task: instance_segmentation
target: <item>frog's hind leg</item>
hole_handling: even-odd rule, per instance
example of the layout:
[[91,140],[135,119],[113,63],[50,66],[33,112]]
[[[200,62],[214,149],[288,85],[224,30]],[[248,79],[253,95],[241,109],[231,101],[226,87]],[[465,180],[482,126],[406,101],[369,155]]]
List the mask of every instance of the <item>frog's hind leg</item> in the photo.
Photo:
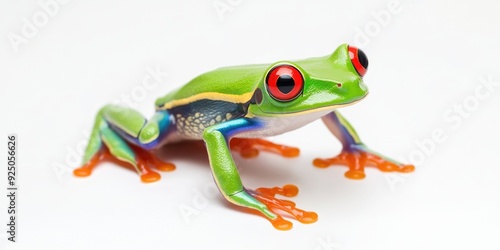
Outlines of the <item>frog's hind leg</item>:
[[298,148],[273,143],[269,141],[263,139],[245,138],[233,138],[230,142],[230,148],[235,151],[239,153],[242,157],[247,158],[252,158],[257,156],[261,150],[279,154],[285,157],[295,157],[299,155],[300,151]]
[[101,109],[97,115],[93,130],[83,159],[83,166],[74,170],[74,174],[80,177],[89,176],[96,165],[103,160],[110,159],[116,159],[121,162],[132,165],[140,176],[143,182],[153,182],[159,180],[161,176],[156,172],[150,169],[149,166],[155,166],[158,170],[169,171],[176,168],[173,164],[163,162],[157,158],[149,151],[157,146],[163,138],[169,134],[170,116],[167,111],[159,111],[148,121],[136,111],[129,109],[112,105],[108,105]]

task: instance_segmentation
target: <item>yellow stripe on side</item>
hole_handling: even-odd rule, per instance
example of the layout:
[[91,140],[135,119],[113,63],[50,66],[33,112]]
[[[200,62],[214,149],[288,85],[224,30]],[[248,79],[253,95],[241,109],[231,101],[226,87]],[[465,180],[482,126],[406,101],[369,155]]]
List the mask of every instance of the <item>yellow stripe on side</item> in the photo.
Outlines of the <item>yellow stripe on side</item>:
[[236,103],[243,103],[248,102],[251,98],[254,92],[245,93],[247,94],[238,95],[226,94],[214,92],[207,92],[198,94],[185,98],[177,100],[173,100],[162,105],[159,109],[164,110],[179,106],[184,105],[200,100],[206,99],[211,100],[215,100],[226,101]]

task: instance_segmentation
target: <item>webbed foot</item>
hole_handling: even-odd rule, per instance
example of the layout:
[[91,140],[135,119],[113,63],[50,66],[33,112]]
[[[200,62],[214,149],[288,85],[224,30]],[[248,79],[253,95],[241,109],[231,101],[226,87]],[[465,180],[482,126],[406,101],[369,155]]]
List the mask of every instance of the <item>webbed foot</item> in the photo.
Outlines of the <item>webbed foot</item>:
[[300,151],[298,148],[273,143],[269,141],[261,139],[245,138],[233,138],[230,142],[230,149],[239,152],[242,157],[247,158],[252,158],[257,156],[261,150],[279,154],[285,157],[295,157],[299,155]]
[[312,162],[316,167],[325,168],[334,165],[346,165],[350,168],[345,174],[346,177],[350,179],[361,179],[365,178],[364,166],[369,166],[378,168],[381,172],[396,172],[407,173],[415,171],[415,167],[412,165],[403,164],[388,158],[376,152],[372,151],[363,145],[355,145],[347,150],[343,150],[340,154],[335,157],[324,159],[317,158]]
[[[153,167],[161,171],[171,171],[175,170],[175,165],[168,162],[164,162],[156,157],[153,153],[144,150],[137,147],[132,146],[132,148],[135,153],[136,162],[134,166],[140,176],[142,182],[148,183],[155,182],[161,179],[161,175],[155,171],[154,171],[149,167]],[[127,165],[126,162],[121,161],[111,154],[107,148],[103,147],[85,164],[78,168],[73,171],[74,175],[78,177],[85,177],[90,176],[93,170],[100,162],[108,160],[120,165]]]
[[285,200],[274,197],[277,194],[287,197],[295,197],[298,193],[298,188],[294,185],[286,185],[282,187],[264,188],[259,188],[255,190],[247,189],[246,190],[243,195],[249,195],[262,203],[265,207],[259,209],[277,230],[291,230],[293,223],[285,219],[279,214],[276,212],[281,211],[286,213],[300,222],[306,224],[316,222],[319,216],[314,212],[306,211],[296,208],[296,204],[289,200]]

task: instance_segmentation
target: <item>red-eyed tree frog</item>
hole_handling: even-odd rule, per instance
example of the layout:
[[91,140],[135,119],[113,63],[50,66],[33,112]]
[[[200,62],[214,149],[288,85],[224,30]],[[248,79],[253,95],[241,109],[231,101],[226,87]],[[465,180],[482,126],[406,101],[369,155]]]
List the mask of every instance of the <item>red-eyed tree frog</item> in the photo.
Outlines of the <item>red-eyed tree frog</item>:
[[186,140],[204,140],[213,176],[219,190],[228,201],[237,205],[255,210],[266,218],[279,230],[289,230],[293,224],[275,212],[280,210],[288,213],[302,223],[311,223],[317,221],[317,214],[296,208],[293,202],[276,198],[276,194],[291,197],[297,195],[298,189],[291,184],[282,187],[250,189],[244,186],[231,154],[231,149],[245,157],[257,156],[259,150],[275,152],[287,157],[297,156],[300,151],[296,148],[275,144],[260,138],[280,134],[294,130],[320,118],[344,147],[339,155],[328,159],[315,159],[312,164],[322,168],[343,163],[350,168],[344,175],[349,178],[360,179],[365,177],[364,166],[374,166],[383,171],[413,172],[414,166],[394,161],[370,149],[362,142],[353,128],[336,109],[354,104],[366,97],[368,92],[363,79],[368,67],[367,55],[356,47],[342,44],[331,55],[295,61],[280,61],[275,63],[221,68],[198,76],[179,89],[156,100],[156,113],[148,120],[135,110],[114,105],[106,105],[98,112],[81,167],[74,170],[75,176],[88,176],[96,164],[107,157],[132,165],[137,171],[143,182],[153,182],[160,179],[160,175],[149,167],[155,167],[160,170],[172,170],[176,167],[171,163],[163,162],[153,154],[154,150],[165,144]]

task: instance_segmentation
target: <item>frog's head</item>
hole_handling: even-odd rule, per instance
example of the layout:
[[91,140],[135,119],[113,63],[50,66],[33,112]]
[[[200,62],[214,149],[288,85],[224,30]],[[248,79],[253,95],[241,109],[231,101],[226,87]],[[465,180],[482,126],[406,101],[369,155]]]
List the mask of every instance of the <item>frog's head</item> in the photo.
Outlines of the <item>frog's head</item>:
[[368,66],[368,61],[366,56],[361,50],[343,43],[330,56],[309,59],[293,62],[283,61],[270,65],[253,95],[250,108],[250,112],[256,115],[268,116],[282,114],[293,114],[323,110],[332,110],[336,108],[352,104],[362,99],[367,95],[368,91],[362,80]]

